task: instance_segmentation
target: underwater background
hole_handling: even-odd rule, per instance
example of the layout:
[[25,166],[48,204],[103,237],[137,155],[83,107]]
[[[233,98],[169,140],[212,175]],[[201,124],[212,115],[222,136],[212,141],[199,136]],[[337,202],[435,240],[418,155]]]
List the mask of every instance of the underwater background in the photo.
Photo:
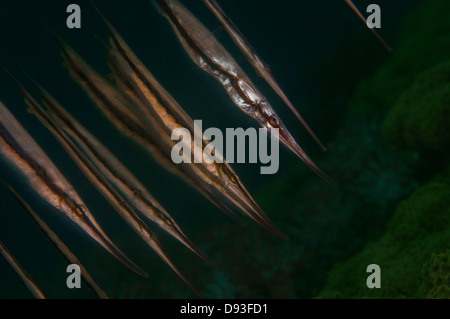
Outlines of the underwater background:
[[[178,268],[206,298],[450,298],[450,19],[450,2],[446,0],[412,1],[376,1],[382,11],[382,28],[378,31],[394,50],[389,54],[344,1],[219,1],[223,8],[265,61],[287,95],[328,149],[325,153],[319,149],[283,103],[257,75],[200,0],[182,1],[220,40],[266,96],[300,145],[336,183],[333,187],[320,179],[284,147],[280,147],[280,169],[276,175],[259,175],[260,164],[231,164],[244,184],[264,211],[290,239],[282,241],[248,220],[244,226],[231,220],[186,183],[159,167],[146,152],[115,129],[63,67],[58,44],[46,24],[99,71],[109,74],[103,42],[107,40],[106,28],[88,1],[15,1],[0,1],[0,63],[17,75],[29,87],[33,87],[20,70],[25,69],[70,112],[122,160],[176,220],[191,240],[209,257],[220,266],[222,271],[215,271],[164,233],[159,233],[159,239]],[[1,161],[0,177],[15,187],[75,253],[99,285],[111,298],[188,298],[196,295],[141,241],[86,179],[47,130],[27,112],[22,96],[6,73],[0,72],[0,99],[13,113],[75,187],[110,238],[133,260],[150,274],[149,278],[142,278],[130,271],[38,198],[16,173]],[[203,120],[203,127],[257,127],[256,123],[237,109],[217,82],[193,64],[176,38],[169,24],[149,0],[101,1],[96,4],[151,72],[193,118]],[[48,298],[94,298],[88,287],[70,290],[66,286],[66,264],[4,187],[0,187],[0,238]],[[0,258],[0,298],[32,298],[30,294],[7,263]],[[82,28],[69,30],[66,26],[66,9],[69,3],[79,3],[82,14]],[[368,264],[377,264],[381,267],[382,289],[367,289]],[[353,1],[362,11],[373,1]]]

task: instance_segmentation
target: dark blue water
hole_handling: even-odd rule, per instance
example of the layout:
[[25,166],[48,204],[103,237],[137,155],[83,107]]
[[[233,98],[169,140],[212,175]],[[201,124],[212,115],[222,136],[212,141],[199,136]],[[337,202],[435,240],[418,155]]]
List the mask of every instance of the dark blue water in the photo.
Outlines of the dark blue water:
[[[325,144],[333,138],[343,119],[351,90],[358,82],[367,77],[388,57],[388,53],[343,1],[287,1],[234,0],[220,2],[224,9],[261,56],[270,66],[275,77],[288,96]],[[105,26],[87,1],[76,1],[82,9],[82,28],[70,30],[65,25],[67,5],[75,1],[13,1],[5,0],[0,2],[0,62],[17,75],[32,89],[31,83],[20,72],[21,68],[33,76],[67,109],[119,157],[140,179],[173,216],[192,231],[214,224],[231,223],[223,214],[193,189],[155,164],[149,155],[115,129],[100,112],[62,66],[62,59],[55,38],[49,30],[54,31],[100,72],[109,74],[102,41],[107,41]],[[97,5],[159,81],[176,99],[194,119],[203,119],[203,127],[257,127],[256,123],[247,117],[234,106],[219,83],[194,65],[182,48],[166,19],[160,15],[150,1],[97,1]],[[131,231],[82,175],[46,129],[32,116],[27,113],[23,99],[6,73],[0,71],[0,100],[4,102],[77,189],[108,234],[125,247],[139,245],[131,256],[143,265],[161,271],[166,271],[163,267],[151,266],[160,262]],[[0,238],[43,289],[53,293],[50,297],[83,297],[86,292],[68,292],[64,287],[64,263],[4,188],[0,187]],[[305,150],[315,159],[331,155],[322,153],[280,100],[250,66],[215,19],[200,1],[183,1],[227,48],[268,98],[286,125]],[[52,209],[44,205],[23,182],[18,174],[14,173],[2,162],[0,176],[16,187],[32,205],[89,265],[97,264],[92,256],[98,256],[99,263],[117,263]],[[399,35],[398,28],[404,16],[416,1],[394,1],[381,0],[377,2],[382,7],[382,28],[379,33],[394,47]],[[235,164],[234,167],[251,193],[257,195],[260,189],[274,181],[275,177],[259,175],[259,165]],[[28,293],[6,263],[0,260],[0,297],[29,297]],[[280,176],[292,165],[303,165],[284,148],[281,152]],[[372,1],[354,1],[362,9]],[[169,246],[177,245],[172,241],[166,241]],[[123,238],[130,238],[127,244],[122,242]],[[199,263],[183,267],[196,267]]]

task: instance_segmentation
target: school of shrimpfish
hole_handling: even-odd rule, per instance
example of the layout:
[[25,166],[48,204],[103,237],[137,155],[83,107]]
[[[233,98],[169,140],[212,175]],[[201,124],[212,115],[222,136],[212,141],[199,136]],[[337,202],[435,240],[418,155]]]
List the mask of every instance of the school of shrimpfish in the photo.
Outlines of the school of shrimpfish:
[[[175,164],[171,158],[171,151],[176,143],[170,136],[175,128],[187,128],[191,133],[191,140],[181,140],[193,146],[196,142],[194,120],[156,79],[105,17],[95,8],[108,30],[109,38],[107,60],[115,81],[111,82],[82,59],[71,46],[58,38],[65,65],[76,83],[82,87],[100,110],[119,131],[145,149],[157,163],[192,186],[221,210],[233,218],[238,218],[235,212],[241,212],[269,231],[283,239],[287,238],[260,208],[230,165],[224,160],[219,163],[211,159]],[[89,181],[103,196],[125,221],[149,246],[196,294],[200,295],[172,262],[153,232],[146,224],[147,219],[173,237],[210,265],[216,267],[189,239],[174,219],[126,166],[104,145],[66,110],[48,91],[32,80],[39,93],[40,102],[34,98],[12,73],[7,71],[23,96],[28,109],[50,132]],[[200,21],[177,0],[155,0],[156,6],[167,19],[186,52],[195,64],[221,83],[234,104],[243,112],[269,131],[274,128],[278,129],[278,139],[317,174],[330,184],[334,183],[310,158],[297,143],[267,100],[228,51]],[[108,237],[76,190],[27,131],[16,119],[4,104],[0,102],[0,155],[35,192],[41,199],[66,216],[94,240],[121,262],[139,275],[146,277],[147,273],[126,256]],[[285,103],[323,150],[326,149],[283,92],[266,65],[215,0],[202,0],[257,72]],[[67,262],[79,265],[84,281],[99,298],[108,298],[77,258],[16,190],[3,180],[4,185]],[[0,240],[0,252],[36,298],[46,297]],[[195,147],[190,147],[192,153],[182,155],[196,157]],[[202,149],[210,142],[202,136]],[[215,158],[223,158],[216,149]]]

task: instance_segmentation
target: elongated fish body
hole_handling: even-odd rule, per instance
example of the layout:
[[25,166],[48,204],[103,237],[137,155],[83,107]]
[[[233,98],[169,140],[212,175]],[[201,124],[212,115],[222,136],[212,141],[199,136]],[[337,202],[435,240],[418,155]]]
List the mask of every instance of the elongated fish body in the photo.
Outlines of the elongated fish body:
[[67,180],[56,167],[44,152],[15,118],[4,105],[0,101],[0,153],[9,163],[20,171],[34,190],[46,201],[52,206],[68,217],[114,256],[134,271],[143,276],[148,275],[131,261],[124,253],[120,251],[106,235],[71,184]]
[[[367,25],[367,21],[366,19],[360,11],[354,4],[353,1],[349,0],[345,0],[345,1],[348,5],[357,15],[364,23],[366,25]],[[378,33],[375,28],[369,28],[369,29],[377,38],[386,49],[390,52],[392,52],[392,49],[386,42]]]
[[[130,96],[134,96],[135,100],[140,102],[141,108],[141,113],[145,114],[148,121],[156,121],[169,135],[175,128],[187,128],[191,134],[191,150],[193,150],[193,157],[196,157],[195,132],[200,131],[194,128],[194,122],[175,100],[158,82],[143,64],[135,55],[113,28],[109,25],[113,48],[110,52],[110,65],[117,74],[123,89],[126,89]],[[212,158],[200,159],[200,163],[190,163],[200,169],[202,174],[206,175],[215,192],[218,192],[251,217],[269,225],[274,226],[252,198],[229,164],[224,160],[222,155],[216,150],[215,155],[224,163],[217,163]],[[200,155],[203,149],[208,142],[201,137]]]
[[[156,237],[144,222],[140,218],[133,209],[123,197],[94,164],[66,134],[29,94],[28,92],[23,90],[26,102],[30,107],[30,112],[36,116],[49,130],[54,136],[83,173],[96,188],[126,222],[177,274],[192,290],[198,294],[196,290],[178,270],[167,256]],[[59,109],[63,108],[48,93],[44,93],[46,95],[45,102]]]
[[222,84],[232,100],[240,109],[248,115],[253,117],[254,110],[253,104],[264,102],[268,104],[265,98],[230,54],[201,22],[177,0],[155,0],[172,26],[178,38],[186,51],[194,62],[201,68],[213,76]]
[[[198,181],[200,181],[218,197],[223,201],[230,202],[244,212],[253,219],[265,227],[272,228],[272,231],[277,232],[276,226],[272,223],[255,202],[243,185],[236,174],[225,160],[223,163],[216,163],[212,158],[207,161],[204,159],[199,163],[183,163],[177,164],[185,167],[189,174]],[[161,134],[170,134],[171,130],[166,128],[189,128],[189,121],[185,126],[176,120],[176,112],[171,112],[171,108],[166,106],[165,101],[161,99],[142,82],[139,76],[134,76],[132,69],[123,65],[114,70],[122,75],[118,77],[127,83],[122,87],[128,87],[127,92],[132,96],[134,96],[136,101],[141,101],[142,108],[141,111],[145,114],[147,122],[156,122],[167,130]],[[195,156],[195,136],[192,130],[190,143],[194,158]],[[203,140],[200,146],[202,151],[207,142]],[[224,158],[217,151],[216,153],[220,158]],[[168,122],[167,126],[159,121]],[[116,62],[121,59],[116,56]],[[135,88],[132,90],[129,89],[130,86]]]
[[[62,51],[68,70],[77,82],[82,86],[102,112],[118,130],[135,141],[150,152],[158,163],[174,174],[180,174],[172,161],[167,158],[164,152],[165,148],[161,147],[166,141],[156,140],[148,131],[150,128],[144,129],[139,118],[130,110],[132,102],[125,98],[124,95],[100,74],[90,67],[75,51],[65,44],[62,44]],[[151,128],[157,130],[159,128]]]
[[257,72],[271,87],[290,109],[301,123],[322,149],[325,151],[326,149],[306,122],[285,94],[273,76],[267,64],[259,56],[247,40],[237,28],[231,20],[225,13],[220,6],[215,0],[202,0],[205,4],[220,22],[236,45],[246,57],[249,62]]
[[171,149],[176,143],[169,138],[171,137],[164,134],[160,134],[162,127],[148,125],[144,128],[141,122],[133,112],[137,107],[130,106],[135,102],[128,99],[101,75],[94,70],[77,55],[70,47],[63,45],[62,50],[68,69],[74,78],[86,91],[91,97],[100,109],[114,125],[116,128],[146,149],[159,164],[172,173],[180,177],[198,190],[206,197],[222,210],[227,212],[229,209],[217,199],[214,196],[208,189],[208,181],[194,178],[185,170],[185,166],[180,165],[176,165],[171,161],[170,156]]
[[162,229],[174,237],[199,256],[211,265],[213,265],[192,243],[183,232],[171,216],[140,182],[102,143],[68,113],[53,97],[40,87],[42,99],[49,109],[46,113],[50,114],[50,118],[47,119],[48,125],[53,124],[57,129],[54,134],[60,135],[64,132],[76,141],[77,146],[86,157],[85,161],[90,161],[107,180],[114,188],[118,190],[125,199],[129,203],[146,217],[155,223]]
[[0,253],[11,266],[24,283],[28,289],[33,295],[37,299],[47,299],[39,288],[33,281],[29,275],[28,275],[2,242],[0,240]]
[[[126,60],[122,54],[115,54],[116,63],[120,63],[116,70],[127,96],[124,96],[86,63],[67,45],[62,45],[63,54],[66,60],[68,69],[74,77],[87,91],[98,105],[108,116],[116,126],[120,130],[138,142],[154,156],[165,167],[174,172],[194,187],[221,209],[231,215],[232,213],[225,201],[230,202],[245,212],[262,226],[284,238],[278,229],[268,219],[253,200],[248,200],[249,195],[241,191],[241,198],[233,197],[218,187],[222,182],[211,178],[211,169],[195,163],[186,163],[174,164],[171,159],[172,148],[177,143],[171,139],[171,132],[154,116],[149,114],[155,110],[141,106],[149,97],[156,104],[167,118],[171,117],[167,110],[163,110],[163,106],[155,94],[143,82],[141,72],[133,71],[133,63]],[[239,181],[232,178],[230,180]]]
[[69,264],[75,264],[79,265],[82,275],[85,281],[91,289],[99,298],[104,299],[110,299],[107,295],[96,283],[82,264],[78,259],[73,253],[64,243],[50,227],[38,216],[30,206],[17,192],[12,186],[6,184],[6,187],[24,209],[27,213],[34,221],[39,228],[67,262]]
[[220,82],[236,106],[249,116],[258,121],[260,125],[268,130],[275,128],[279,129],[279,138],[283,144],[287,147],[301,159],[317,174],[328,182],[333,183],[329,177],[315,164],[297,143],[275,112],[266,98],[257,88],[230,54],[201,22],[177,0],[155,0],[159,7],[170,23],[182,45],[191,58],[199,67],[207,72]]
[[[165,134],[170,135],[175,128],[185,128],[189,130],[191,138],[190,142],[193,159],[198,156],[195,146],[202,150],[209,142],[200,136],[201,145],[196,145],[196,132],[201,132],[200,128],[196,130],[194,121],[156,79],[129,47],[108,21],[102,16],[109,29],[112,48],[109,55],[109,63],[116,75],[119,86],[131,96],[137,103],[138,108],[137,112],[145,117],[144,126],[149,122],[155,122],[165,130]],[[213,158],[200,158],[200,163],[190,163],[190,169],[200,169],[200,173],[205,175],[208,184],[219,197],[223,197],[225,201],[230,201],[253,219],[269,228],[277,229],[259,207],[245,188],[237,175],[216,149],[215,157],[220,159],[218,164]]]

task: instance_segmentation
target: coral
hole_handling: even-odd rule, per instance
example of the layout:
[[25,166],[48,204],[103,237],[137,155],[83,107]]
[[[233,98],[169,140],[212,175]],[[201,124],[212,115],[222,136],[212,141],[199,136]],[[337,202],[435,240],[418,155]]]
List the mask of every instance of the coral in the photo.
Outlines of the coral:
[[422,73],[416,80],[412,87],[405,92],[388,115],[382,126],[382,134],[389,143],[398,147],[404,145],[414,149],[441,152],[449,151],[450,145],[450,60],[432,68]]
[[[345,262],[336,265],[330,273],[324,290],[319,294],[319,298],[331,298],[337,296],[348,298],[443,298],[448,296],[449,278],[448,265],[448,245],[450,238],[450,167],[446,172],[442,173],[432,181],[416,190],[411,196],[399,205],[387,227],[385,234],[378,240],[367,245],[365,249]],[[365,281],[367,277],[365,273],[366,267],[374,263],[381,266],[381,289],[370,289],[366,287]]]

